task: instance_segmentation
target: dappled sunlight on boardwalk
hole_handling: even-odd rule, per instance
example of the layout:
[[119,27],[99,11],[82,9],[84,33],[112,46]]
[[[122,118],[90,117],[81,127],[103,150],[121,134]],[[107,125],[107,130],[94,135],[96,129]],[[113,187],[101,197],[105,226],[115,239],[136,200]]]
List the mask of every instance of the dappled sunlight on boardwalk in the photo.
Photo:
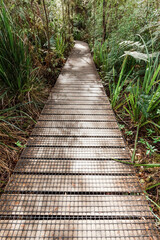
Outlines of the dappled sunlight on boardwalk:
[[147,202],[141,188],[133,167],[126,163],[130,162],[130,157],[109,102],[94,66],[89,50],[88,45],[82,42],[76,42],[75,46],[53,89],[51,91],[49,98],[21,156],[19,161],[1,198],[0,223],[0,240],[9,239],[14,240],[27,239],[80,240],[101,240],[128,239],[135,240],[139,239],[144,240],[159,239],[158,234],[154,226],[154,221]]

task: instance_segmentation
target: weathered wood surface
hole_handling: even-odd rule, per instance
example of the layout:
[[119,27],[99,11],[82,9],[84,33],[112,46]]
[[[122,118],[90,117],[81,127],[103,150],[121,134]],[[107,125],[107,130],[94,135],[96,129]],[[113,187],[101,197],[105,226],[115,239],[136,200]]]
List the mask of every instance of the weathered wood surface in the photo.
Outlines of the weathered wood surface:
[[[20,159],[0,201],[0,239],[12,239],[18,240],[22,239],[35,240],[43,239],[64,240],[101,240],[132,239],[155,240],[159,239],[158,233],[155,227],[153,217],[149,209],[149,205],[144,196],[137,177],[132,166],[125,164],[131,160],[109,102],[94,66],[87,43],[77,42],[63,70],[50,94],[49,98],[35,127],[28,142],[26,149],[24,150]],[[115,161],[120,159],[122,162]]]

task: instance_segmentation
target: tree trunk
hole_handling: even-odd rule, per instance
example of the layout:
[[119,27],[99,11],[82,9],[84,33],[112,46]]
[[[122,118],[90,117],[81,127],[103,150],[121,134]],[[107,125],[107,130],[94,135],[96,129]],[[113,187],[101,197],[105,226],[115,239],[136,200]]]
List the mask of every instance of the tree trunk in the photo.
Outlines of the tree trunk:
[[74,8],[72,4],[71,11],[71,32],[73,35],[73,24],[74,12]]
[[46,22],[46,28],[47,34],[48,48],[48,52],[50,52],[50,39],[49,26],[49,19],[46,7],[45,0],[43,0],[43,6],[45,14]]
[[106,0],[103,0],[103,30],[102,43],[105,41],[106,37]]
[[63,0],[61,0],[62,12],[63,23],[65,21],[64,10],[64,4]]
[[70,34],[71,33],[70,24],[70,5],[69,0],[68,1],[68,33]]
[[94,0],[94,14],[93,12],[94,16],[94,30],[93,43],[93,47],[95,44],[95,39],[96,25],[96,0]]

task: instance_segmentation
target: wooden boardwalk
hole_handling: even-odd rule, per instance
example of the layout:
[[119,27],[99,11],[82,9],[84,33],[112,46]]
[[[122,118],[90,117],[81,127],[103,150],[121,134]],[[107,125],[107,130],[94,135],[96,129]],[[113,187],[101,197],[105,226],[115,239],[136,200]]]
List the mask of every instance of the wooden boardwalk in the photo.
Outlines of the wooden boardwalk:
[[[76,42],[75,46],[63,70],[50,94],[49,98],[44,108],[37,124],[20,159],[0,201],[1,208],[0,213],[0,239],[21,240],[19,239],[38,240],[68,240],[72,239],[77,240],[112,240],[119,239],[124,240],[128,239],[133,240],[154,240],[160,239],[154,225],[153,217],[149,209],[149,205],[144,196],[133,168],[124,162],[130,161],[130,157],[126,148],[108,99],[104,91],[102,84],[97,75],[87,44],[80,42]],[[117,159],[121,160],[125,163],[115,161]]]

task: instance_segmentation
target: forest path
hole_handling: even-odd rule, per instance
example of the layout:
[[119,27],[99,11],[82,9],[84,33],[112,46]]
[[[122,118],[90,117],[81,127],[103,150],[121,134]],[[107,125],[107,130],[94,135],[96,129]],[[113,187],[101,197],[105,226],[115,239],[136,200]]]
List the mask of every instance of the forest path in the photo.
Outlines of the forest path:
[[[49,98],[35,127],[24,151],[1,198],[0,225],[0,239],[19,239],[37,240],[41,239],[68,240],[72,239],[77,240],[83,240],[144,239],[148,240],[155,239],[159,239],[148,204],[143,194],[133,168],[125,163],[131,160],[130,158],[110,104],[97,73],[87,44],[82,42],[77,41],[71,54],[63,70],[50,94]],[[116,159],[124,161],[124,164],[116,161]]]

